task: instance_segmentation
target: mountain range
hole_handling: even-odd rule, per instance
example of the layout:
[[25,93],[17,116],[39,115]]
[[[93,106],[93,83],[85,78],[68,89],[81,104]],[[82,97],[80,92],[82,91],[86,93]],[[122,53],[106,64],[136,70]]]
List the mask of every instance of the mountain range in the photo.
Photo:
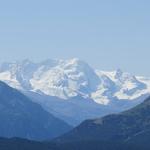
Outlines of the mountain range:
[[87,119],[92,118],[103,116],[111,113],[115,113],[123,111],[133,107],[141,103],[144,99],[150,95],[150,79],[145,77],[135,76],[124,72],[119,69],[115,71],[110,72],[97,70],[92,67],[85,62],[81,60],[75,58],[68,60],[55,60],[49,59],[42,62],[35,63],[29,60],[18,61],[12,62],[2,63],[0,66],[0,79],[6,83],[10,86],[17,89],[28,97],[35,103],[40,104],[44,110],[73,126],[75,126],[79,124],[83,121]]
[[135,76],[120,70],[109,72],[97,70],[94,69],[86,63],[78,59],[64,60],[49,60],[51,59],[38,63],[34,63],[29,60],[25,60],[20,62],[4,63],[0,65],[0,130],[0,149],[5,150],[11,149],[12,150],[28,150],[32,149],[55,150],[106,150],[110,149],[113,150],[149,150],[150,146],[149,142],[150,134],[150,79],[145,77]]

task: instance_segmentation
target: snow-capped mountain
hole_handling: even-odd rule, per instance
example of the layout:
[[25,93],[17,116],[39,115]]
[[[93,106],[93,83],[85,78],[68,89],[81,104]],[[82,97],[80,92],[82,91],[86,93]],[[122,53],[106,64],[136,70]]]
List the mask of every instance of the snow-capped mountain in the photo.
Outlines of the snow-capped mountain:
[[115,97],[119,99],[128,99],[132,100],[140,96],[149,92],[149,87],[150,79],[146,83],[144,78],[136,77],[128,73],[124,73],[119,69],[113,72],[107,72],[96,70],[92,68],[86,63],[78,59],[73,59],[69,60],[47,60],[43,62],[39,63],[34,63],[29,60],[25,60],[21,62],[3,63],[0,67],[0,80],[4,81],[13,87],[22,90],[29,91],[33,91],[43,93],[47,95],[54,96],[61,98],[65,100],[78,95],[82,95],[84,97],[92,98],[95,102],[106,105],[110,102],[110,98]]
[[[19,62],[4,63],[0,65],[0,80],[4,81],[9,85],[15,88],[20,90],[25,93],[30,93],[29,95],[34,92],[34,100],[41,104],[44,108],[58,117],[63,118],[68,118],[68,114],[70,114],[68,121],[70,123],[69,119],[77,116],[80,116],[75,124],[85,119],[114,112],[118,112],[131,107],[139,103],[143,100],[149,95],[150,91],[150,79],[142,77],[137,77],[130,74],[122,72],[120,69],[112,72],[107,72],[94,69],[85,62],[75,58],[76,59],[64,60],[51,60],[51,59],[38,63],[31,62],[30,60],[26,60]],[[39,99],[35,97],[36,93],[42,95],[46,97],[46,99],[42,98]],[[50,96],[54,99],[59,98],[57,101],[49,100],[48,96]],[[108,108],[104,111],[103,108]],[[74,111],[77,110],[76,113],[71,111]]]

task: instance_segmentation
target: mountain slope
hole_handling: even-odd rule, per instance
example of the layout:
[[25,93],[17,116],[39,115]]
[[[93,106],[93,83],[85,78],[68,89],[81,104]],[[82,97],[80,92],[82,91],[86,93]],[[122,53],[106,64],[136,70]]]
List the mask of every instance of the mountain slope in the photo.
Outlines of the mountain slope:
[[32,102],[29,98],[25,96],[21,93],[15,89],[12,88],[8,86],[4,83],[0,81],[0,136],[3,137],[19,137],[37,140],[42,140],[55,137],[67,131],[71,128],[69,125],[62,121],[56,118],[52,115],[44,110],[41,106],[37,104]]
[[6,138],[0,138],[0,149],[3,150],[42,150],[40,149],[45,150],[54,150],[54,149],[47,146],[45,146],[40,142],[30,141],[25,139],[13,138],[8,139]]
[[121,143],[107,142],[95,141],[79,142],[60,144],[56,144],[48,142],[39,142],[31,141],[24,139],[14,138],[8,139],[4,138],[0,138],[0,149],[3,150],[110,150],[108,149],[113,150],[140,150],[144,148],[144,150],[149,150],[149,147],[142,145],[142,147],[137,147],[139,146],[138,144],[134,145],[125,145]]
[[[96,140],[103,141],[122,141],[126,142],[135,141],[133,138],[138,139],[134,137],[145,137],[147,131],[150,131],[150,98],[149,98],[141,104],[134,108],[125,112],[119,114],[109,115],[99,119],[88,120],[84,122],[67,134],[57,139],[57,141],[64,142],[83,141],[92,141]],[[146,136],[149,137],[149,134]]]

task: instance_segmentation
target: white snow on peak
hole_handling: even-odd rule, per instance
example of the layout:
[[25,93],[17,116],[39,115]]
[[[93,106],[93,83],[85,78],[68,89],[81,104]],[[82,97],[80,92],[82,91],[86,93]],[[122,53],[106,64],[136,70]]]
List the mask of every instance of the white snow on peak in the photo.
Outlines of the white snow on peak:
[[74,59],[64,60],[57,60],[49,59],[39,63],[35,63],[27,59],[22,61],[18,61],[10,63],[4,63],[0,65],[0,80],[1,80],[7,83],[11,86],[20,90],[29,91],[41,92],[47,95],[54,96],[61,98],[65,100],[69,100],[69,98],[79,95],[93,99],[97,103],[107,105],[110,103],[112,98],[116,98],[122,100],[133,100],[141,96],[141,95],[149,93],[150,89],[150,80],[143,77],[137,77],[130,74],[124,72],[119,69],[115,71],[109,72],[102,71],[94,69],[85,62],[75,58]]

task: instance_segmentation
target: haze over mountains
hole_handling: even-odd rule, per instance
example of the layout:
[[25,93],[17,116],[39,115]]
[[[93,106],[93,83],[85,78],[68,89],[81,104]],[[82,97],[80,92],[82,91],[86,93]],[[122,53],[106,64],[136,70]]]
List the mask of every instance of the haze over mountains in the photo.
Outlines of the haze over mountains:
[[35,102],[41,105],[44,109],[52,114],[57,117],[64,120],[68,123],[72,125],[76,125],[80,123],[86,119],[98,117],[108,114],[125,110],[131,108],[136,105],[140,103],[149,95],[150,91],[150,79],[147,78],[134,76],[128,73],[124,73],[119,69],[115,71],[111,72],[107,72],[94,69],[85,62],[78,59],[62,60],[53,60],[49,59],[39,63],[34,63],[29,60],[25,60],[21,62],[11,62],[1,64],[0,69],[0,80],[4,81],[9,85],[19,90],[25,94],[29,97]]

